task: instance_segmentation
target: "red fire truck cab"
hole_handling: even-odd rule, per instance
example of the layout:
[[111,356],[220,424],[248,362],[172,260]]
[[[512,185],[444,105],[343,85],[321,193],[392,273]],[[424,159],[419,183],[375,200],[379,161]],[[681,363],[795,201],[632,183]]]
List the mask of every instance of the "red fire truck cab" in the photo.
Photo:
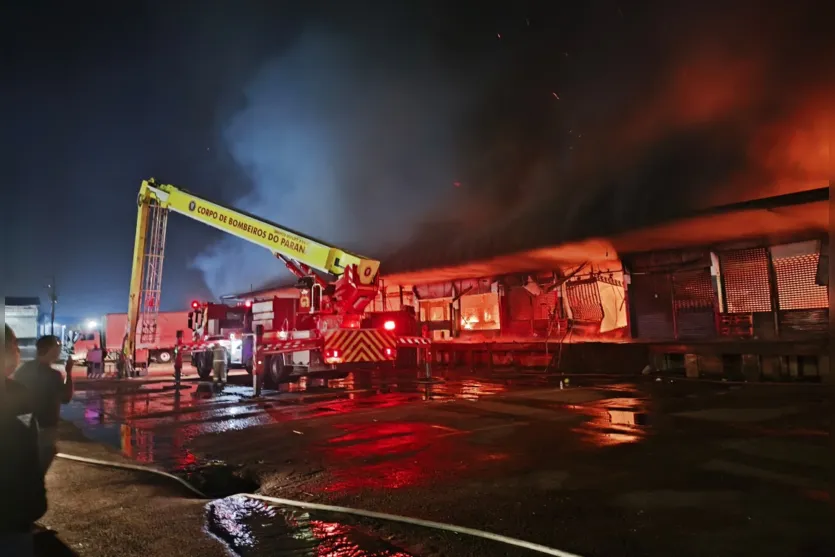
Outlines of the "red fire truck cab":
[[411,307],[398,311],[363,314],[360,318],[347,320],[335,313],[311,312],[302,298],[275,298],[267,300],[241,302],[234,306],[196,302],[188,323],[193,333],[191,348],[192,361],[202,378],[211,375],[212,349],[216,343],[223,343],[231,354],[229,364],[261,372],[273,383],[287,382],[301,376],[378,365],[413,364],[417,362],[419,350],[428,347],[430,340],[419,337],[415,312]]

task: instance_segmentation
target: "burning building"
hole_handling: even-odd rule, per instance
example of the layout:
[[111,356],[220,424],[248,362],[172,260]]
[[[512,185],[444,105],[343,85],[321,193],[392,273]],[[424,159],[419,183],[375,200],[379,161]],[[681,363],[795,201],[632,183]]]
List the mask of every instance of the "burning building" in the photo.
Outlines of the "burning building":
[[[554,366],[555,347],[571,346],[566,352],[601,351],[601,346],[622,346],[617,360],[601,360],[598,367],[612,366],[613,361],[639,370],[647,360],[657,369],[684,368],[689,375],[734,374],[744,377],[770,375],[819,378],[827,372],[829,296],[820,267],[827,259],[829,218],[829,188],[815,188],[779,196],[756,199],[697,211],[689,217],[604,238],[594,238],[476,260],[416,269],[403,257],[383,262],[383,277],[379,296],[367,311],[396,311],[407,305],[415,309],[424,335],[434,339],[436,356],[441,362],[507,363]],[[245,294],[254,297],[287,296],[292,287]]]

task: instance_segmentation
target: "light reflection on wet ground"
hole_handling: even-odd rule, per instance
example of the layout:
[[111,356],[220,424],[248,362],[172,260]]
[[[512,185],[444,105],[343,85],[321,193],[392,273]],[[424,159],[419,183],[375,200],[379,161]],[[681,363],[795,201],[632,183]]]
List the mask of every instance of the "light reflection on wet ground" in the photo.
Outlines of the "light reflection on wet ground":
[[[135,460],[187,472],[214,458],[226,464],[246,463],[267,493],[302,499],[356,501],[374,492],[386,502],[400,497],[409,504],[399,514],[412,514],[412,495],[428,491],[435,502],[440,489],[494,490],[496,494],[553,492],[621,485],[632,465],[640,492],[655,476],[680,470],[689,487],[716,485],[701,468],[687,469],[702,456],[690,452],[688,442],[662,460],[656,453],[683,433],[700,435],[712,442],[729,428],[692,422],[704,413],[739,415],[775,406],[774,389],[753,387],[743,400],[738,387],[669,381],[499,374],[485,376],[442,372],[439,382],[424,382],[414,375],[363,372],[324,380],[305,379],[255,401],[248,386],[232,385],[216,393],[207,384],[193,385],[178,396],[158,385],[141,389],[80,392],[63,414],[80,426],[88,437],[114,445]],[[280,508],[273,509],[223,498],[208,508],[216,515],[211,530],[243,555],[399,556],[408,555],[353,525]],[[829,399],[809,392],[800,399],[795,392],[792,405],[807,399],[818,406]],[[535,452],[551,450],[549,460],[536,459]],[[280,425],[253,431],[239,431],[266,424]],[[206,436],[213,432],[230,432],[219,439]],[[443,404],[404,404],[428,400]],[[723,453],[709,462],[731,458]],[[548,499],[541,508],[549,509],[554,500]],[[331,415],[337,419],[307,420]],[[718,483],[724,490],[735,484]],[[806,425],[799,417],[795,428]],[[483,513],[472,512],[480,520]]]
[[572,430],[593,445],[601,447],[629,443],[636,443],[642,440],[649,432],[649,418],[647,401],[643,399],[623,397],[605,399],[584,405],[574,405],[569,407],[573,412],[592,418]]
[[259,555],[306,557],[411,557],[408,553],[375,536],[367,534],[356,527],[332,520],[325,520],[306,511],[270,506],[258,501],[238,496],[233,496],[213,501],[207,505],[208,528],[211,533],[225,542],[236,553],[245,557]]
[[[367,410],[389,408],[416,401],[474,401],[495,395],[549,388],[573,389],[594,381],[582,378],[567,380],[545,375],[498,375],[483,377],[470,377],[441,372],[433,381],[425,381],[414,373],[389,372],[364,371],[333,378],[302,378],[296,382],[282,385],[278,391],[268,391],[262,399],[253,399],[248,375],[236,378],[238,383],[217,391],[208,383],[190,383],[181,391],[172,390],[172,384],[135,385],[77,392],[72,402],[63,408],[61,416],[77,425],[89,439],[119,448],[124,455],[143,463],[155,463],[174,470],[194,465],[197,460],[187,447],[192,440],[202,435],[246,429],[257,426]],[[634,387],[617,383],[600,385],[598,380],[597,389],[605,393],[600,400],[585,400],[578,404],[551,402],[544,405],[556,411],[574,413],[586,421],[573,430],[589,443],[598,446],[637,442],[647,434],[647,400],[637,397]]]
[[[173,383],[156,383],[149,385],[125,384],[94,390],[76,392],[73,401],[62,409],[62,417],[78,426],[89,439],[119,448],[124,455],[144,463],[155,463],[178,470],[195,462],[187,446],[190,441],[200,435],[245,429],[256,426],[361,410],[386,408],[423,400],[475,400],[524,385],[539,384],[541,379],[450,379],[431,382],[424,381],[414,373],[397,373],[374,371],[363,371],[340,377],[319,379],[303,378],[294,383],[282,384],[278,391],[267,391],[263,399],[253,399],[251,386],[228,385],[220,392],[207,383],[188,383],[179,392],[173,389]],[[249,382],[248,375],[237,378],[239,383]]]
[[[88,438],[119,448],[124,455],[138,462],[162,466],[198,480],[209,467],[192,452],[191,443],[200,436],[298,420],[302,430],[304,419],[341,414],[346,418],[334,425],[336,436],[316,442],[310,450],[332,473],[328,480],[308,487],[312,493],[354,493],[366,489],[396,489],[432,482],[437,473],[465,475],[485,463],[506,460],[509,454],[478,448],[470,451],[471,462],[463,462],[456,455],[457,435],[480,429],[512,427],[514,423],[496,426],[479,424],[457,428],[416,420],[377,423],[360,417],[364,411],[398,407],[410,402],[477,401],[488,396],[522,394],[524,404],[538,404],[559,414],[576,415],[581,422],[573,431],[584,441],[596,447],[638,441],[646,435],[646,401],[617,384],[597,386],[600,395],[584,396],[578,380],[568,381],[546,376],[458,376],[447,373],[427,382],[414,374],[360,372],[341,377],[318,379],[304,378],[254,400],[250,385],[228,385],[220,391],[207,383],[190,384],[178,392],[165,383],[130,388],[80,391],[62,411],[64,418],[76,424]],[[207,505],[208,529],[239,555],[290,555],[346,557],[409,557],[406,552],[356,527],[291,509],[268,507],[248,499],[224,498]],[[558,399],[538,398],[537,392],[580,393],[580,397]]]

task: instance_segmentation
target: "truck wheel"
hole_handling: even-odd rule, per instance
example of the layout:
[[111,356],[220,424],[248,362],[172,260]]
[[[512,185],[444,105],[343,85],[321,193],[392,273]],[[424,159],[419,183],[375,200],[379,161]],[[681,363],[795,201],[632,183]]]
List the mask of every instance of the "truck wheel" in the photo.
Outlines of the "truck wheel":
[[206,380],[210,379],[213,371],[212,366],[208,357],[207,353],[203,353],[198,355],[195,359],[195,366],[197,370],[199,376],[201,380]]
[[248,374],[252,376],[254,366],[253,365],[253,361],[252,359],[248,359],[245,363],[244,367]]
[[171,352],[163,350],[163,351],[158,352],[156,358],[160,363],[170,363],[172,359],[172,355]]
[[198,375],[201,380],[206,380],[210,379],[212,373],[212,369],[205,365],[201,364],[197,369]]
[[267,369],[271,380],[276,389],[280,383],[288,381],[292,370],[289,366],[284,365],[284,354],[280,354],[271,357]]

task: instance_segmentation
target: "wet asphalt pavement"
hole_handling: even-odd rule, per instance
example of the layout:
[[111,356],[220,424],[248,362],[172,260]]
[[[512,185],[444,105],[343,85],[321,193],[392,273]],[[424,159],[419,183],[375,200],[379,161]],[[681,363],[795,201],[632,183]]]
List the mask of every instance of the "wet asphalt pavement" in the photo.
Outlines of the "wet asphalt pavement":
[[[831,555],[831,502],[829,497],[831,389],[820,385],[738,385],[652,378],[562,377],[538,374],[480,373],[435,370],[436,382],[421,382],[415,373],[360,372],[326,380],[302,380],[255,400],[245,374],[235,376],[220,393],[207,384],[190,381],[178,395],[163,373],[156,382],[78,384],[75,399],[62,413],[86,437],[119,451],[124,458],[173,470],[219,496],[252,488],[271,496],[336,504],[462,525],[524,539],[581,555]],[[250,499],[220,498],[206,505],[203,519],[208,530],[240,555],[419,556],[535,555],[529,551],[469,537],[373,520],[259,504]]]

